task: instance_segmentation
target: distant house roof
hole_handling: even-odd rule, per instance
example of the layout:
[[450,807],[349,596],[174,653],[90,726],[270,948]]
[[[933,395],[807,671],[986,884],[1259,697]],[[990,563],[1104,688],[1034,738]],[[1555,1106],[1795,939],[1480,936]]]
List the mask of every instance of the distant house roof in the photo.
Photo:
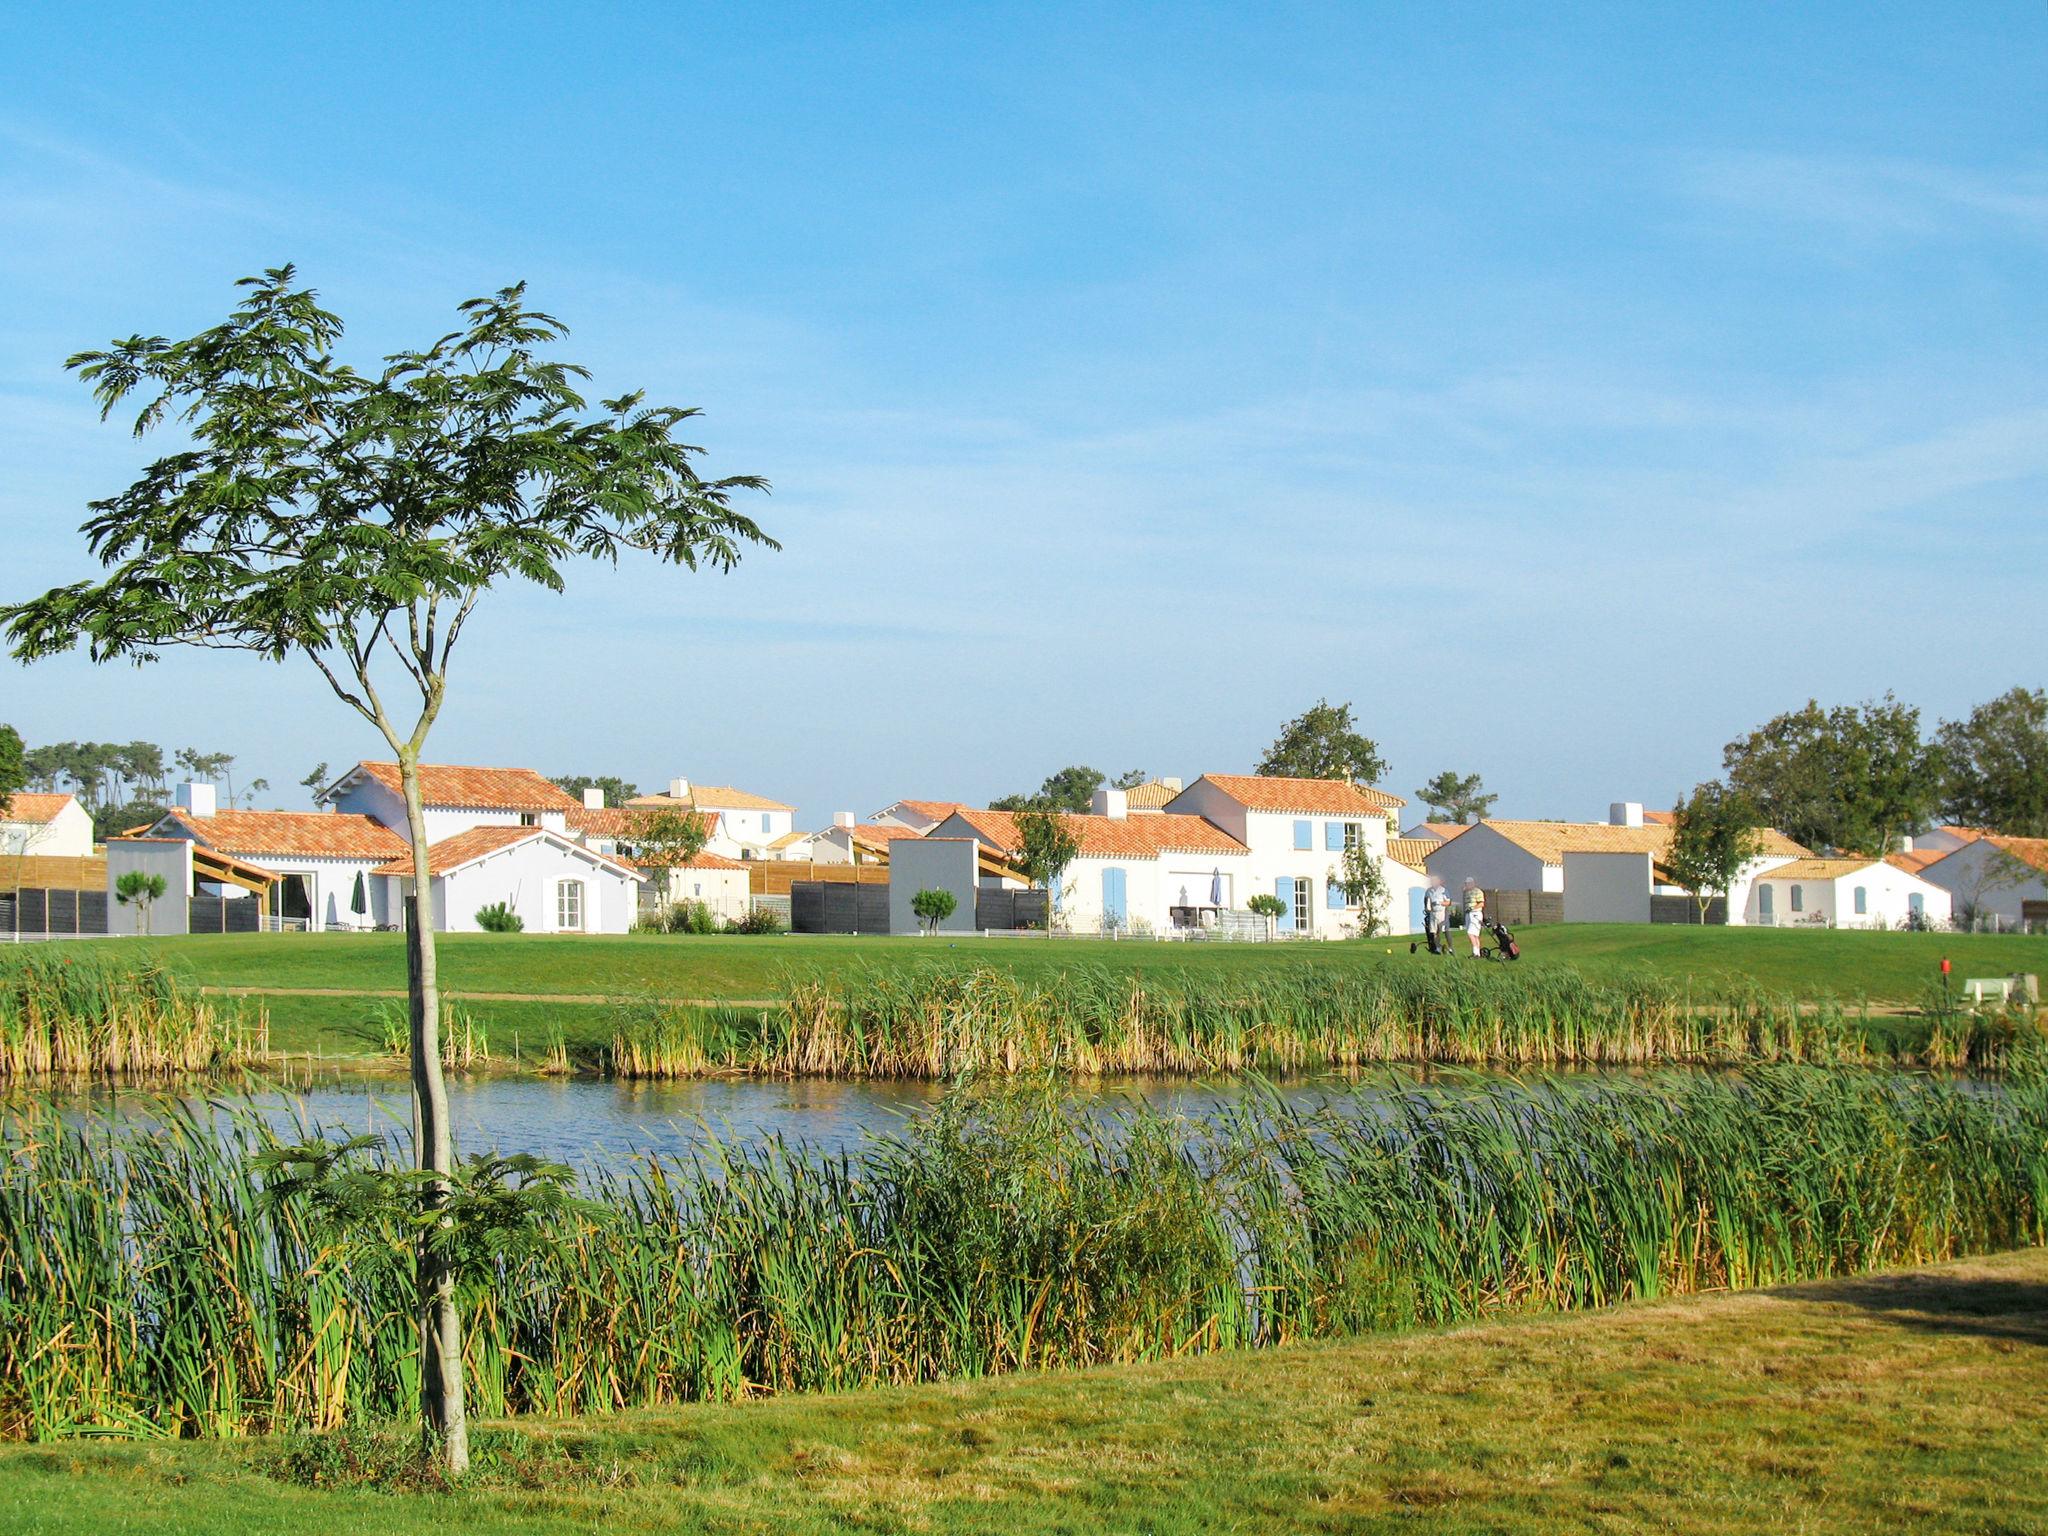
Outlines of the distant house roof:
[[[1640,851],[1661,859],[1667,849],[1673,832],[1669,826],[1620,827],[1605,823],[1588,823],[1506,820],[1491,820],[1477,824],[1491,830],[1547,865],[1561,865],[1566,852],[1628,853]],[[1763,856],[1798,858],[1809,852],[1774,829],[1759,828]]]
[[957,811],[970,808],[963,802],[908,799],[900,799],[874,815],[880,816],[899,808],[906,809],[936,822],[942,820]]
[[[591,836],[615,839],[630,838],[645,826],[649,819],[660,810],[673,808],[644,806],[637,804],[620,807],[586,808],[580,806],[564,812],[564,824],[571,830]],[[698,812],[705,822],[707,836],[717,834],[720,818],[715,812]]]
[[[691,859],[672,863],[669,867],[702,870],[745,871],[751,868],[747,863],[707,852],[701,852]],[[662,861],[614,854],[614,862],[640,869],[652,869],[661,867]]]
[[629,807],[689,806],[700,809],[731,810],[773,810],[790,811],[794,808],[788,804],[729,786],[693,783],[687,796],[678,798],[664,792],[638,796],[627,802]]
[[1196,783],[1208,782],[1249,810],[1349,815],[1383,814],[1406,804],[1406,800],[1379,789],[1336,780],[1243,775],[1204,774]]
[[1859,857],[1829,857],[1809,856],[1795,859],[1788,863],[1766,871],[1757,878],[1766,881],[1830,881],[1858,873],[1888,862],[1886,859]]
[[1469,830],[1470,823],[1424,822],[1411,829],[1409,835],[1421,840],[1429,841],[1433,843],[1447,841]]
[[1184,790],[1182,785],[1154,779],[1131,787],[1123,791],[1127,809],[1134,811],[1163,811],[1166,806]]
[[75,796],[69,793],[46,793],[21,791],[0,803],[0,821],[18,824],[39,825],[47,824],[63,811],[67,804],[75,802]]
[[[1076,837],[1082,856],[1150,858],[1164,852],[1245,854],[1246,846],[1203,818],[1186,814],[1164,813],[1119,818],[1062,813],[1057,820]],[[1023,847],[1017,817],[1011,812],[962,808],[952,816],[969,827],[983,842],[1005,853],[1015,853]]]
[[[603,855],[549,829],[533,826],[509,825],[485,825],[471,828],[435,843],[428,850],[430,876],[439,878],[491,855],[534,839],[542,839],[638,880],[638,871],[619,859]],[[415,873],[409,852],[378,867],[373,873],[409,877]]]
[[1884,861],[1908,873],[1918,874],[1921,870],[1945,857],[1950,853],[1959,850],[1905,850],[1887,854]]
[[[524,768],[494,768],[456,765],[422,764],[419,769],[421,796],[425,805],[475,809],[506,809],[528,811],[581,809],[581,801],[533,770]],[[396,763],[364,761],[359,763],[322,794],[325,799],[362,777],[373,780],[394,793],[402,791]]]
[[1645,824],[1664,826],[1672,825],[1675,819],[1675,812],[1671,811],[1645,809],[1642,813],[1642,818]]
[[1396,837],[1388,840],[1388,856],[1409,867],[1420,871],[1425,869],[1427,856],[1441,846],[1440,839]]
[[[2032,869],[2048,873],[2048,838],[2013,837],[1973,830],[1962,848],[1933,851],[1924,868],[1959,855],[1975,842],[1987,843]],[[1962,834],[1965,829],[1947,828],[1943,830]]]
[[882,846],[895,840],[918,839],[923,835],[916,829],[895,825],[864,823],[855,825],[850,828],[825,830],[845,830],[849,832],[852,841],[866,843],[872,846]]
[[407,851],[408,841],[368,815],[325,812],[223,810],[202,818],[182,809],[173,809],[144,831],[176,826],[194,840],[222,852],[257,857],[281,855],[359,860],[387,859]]

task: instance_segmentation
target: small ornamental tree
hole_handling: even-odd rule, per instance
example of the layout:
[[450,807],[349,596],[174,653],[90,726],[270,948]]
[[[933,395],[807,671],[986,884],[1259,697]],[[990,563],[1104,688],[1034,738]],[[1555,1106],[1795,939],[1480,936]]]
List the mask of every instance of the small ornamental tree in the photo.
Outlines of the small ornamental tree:
[[957,908],[957,899],[953,892],[944,889],[926,888],[914,893],[911,902],[911,909],[928,934],[935,934],[939,924],[954,914]]
[[1381,858],[1364,842],[1345,850],[1335,882],[1356,914],[1355,920],[1358,937],[1367,937],[1381,932],[1386,927],[1389,893]]
[[[1051,893],[1056,893],[1061,875],[1080,853],[1078,837],[1058,815],[1040,811],[1024,811],[1016,815],[1020,846],[1015,857],[1027,879]],[[1056,894],[1049,894],[1050,904],[1057,906]]]
[[635,815],[628,837],[635,861],[650,871],[656,891],[658,909],[669,904],[674,870],[688,865],[702,853],[709,840],[711,821],[699,812],[656,807]]
[[1272,919],[1277,919],[1284,915],[1287,909],[1280,897],[1272,893],[1262,892],[1249,897],[1246,903],[1247,910],[1254,914]]
[[394,353],[363,372],[336,354],[344,326],[286,266],[242,281],[244,297],[224,322],[183,341],[139,334],[69,360],[103,409],[134,408],[137,435],[174,421],[190,440],[149,465],[128,489],[92,505],[83,532],[105,575],[0,610],[13,655],[25,662],[83,646],[94,661],[150,661],[171,645],[247,652],[276,662],[302,657],[378,734],[396,759],[412,852],[412,893],[406,897],[411,1071],[425,1216],[418,1250],[424,1437],[452,1472],[467,1466],[460,1321],[445,1240],[454,1156],[439,1041],[439,1000],[419,762],[447,697],[453,652],[486,592],[510,580],[561,591],[569,562],[641,553],[683,568],[731,569],[748,545],[775,546],[733,501],[766,485],[752,475],[705,480],[680,432],[696,413],[627,394],[590,408],[578,390],[586,371],[548,355],[566,328],[527,304],[523,284],[460,304],[456,327],[421,349]]
[[1693,896],[1703,926],[1714,896],[1727,896],[1744,869],[1763,852],[1763,841],[1757,829],[1758,813],[1753,801],[1717,781],[1699,784],[1689,797],[1680,800],[1674,808],[1671,835],[1663,862],[1673,881]]
[[122,874],[115,883],[115,895],[118,903],[125,906],[133,905],[137,908],[140,932],[146,936],[152,932],[151,915],[154,902],[165,894],[168,887],[166,877],[161,874],[132,869]]

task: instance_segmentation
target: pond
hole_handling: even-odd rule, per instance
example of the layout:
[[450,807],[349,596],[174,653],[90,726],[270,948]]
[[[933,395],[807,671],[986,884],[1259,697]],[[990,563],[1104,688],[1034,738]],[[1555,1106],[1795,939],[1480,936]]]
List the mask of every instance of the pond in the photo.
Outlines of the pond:
[[[781,1137],[828,1153],[857,1152],[868,1133],[886,1133],[933,1106],[945,1093],[940,1085],[918,1082],[727,1078],[655,1083],[571,1079],[451,1078],[449,1092],[458,1153],[527,1152],[586,1171],[642,1154],[685,1155],[715,1135],[740,1145]],[[296,1117],[333,1135],[375,1134],[403,1143],[410,1135],[410,1098],[405,1082],[391,1079],[338,1078],[305,1087],[181,1096],[188,1105],[252,1110],[290,1138]],[[1075,1103],[1107,1113],[1141,1104],[1195,1120],[1208,1118],[1262,1089],[1245,1079],[1128,1078],[1069,1083],[1064,1090]],[[1359,1079],[1340,1077],[1297,1079],[1275,1086],[1282,1099],[1305,1110],[1335,1101],[1369,1102],[1376,1089],[1391,1095],[1442,1073],[1385,1068]],[[50,1091],[34,1095],[76,1114],[108,1121],[147,1121],[162,1113],[162,1095],[105,1087]],[[31,1096],[0,1098],[0,1106]]]

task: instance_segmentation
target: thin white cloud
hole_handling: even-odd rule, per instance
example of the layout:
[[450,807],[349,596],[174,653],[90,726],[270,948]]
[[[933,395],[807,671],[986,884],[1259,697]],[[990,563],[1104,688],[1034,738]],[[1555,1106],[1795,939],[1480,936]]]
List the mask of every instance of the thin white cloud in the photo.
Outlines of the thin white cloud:
[[1683,177],[1684,190],[1704,205],[1867,241],[1976,239],[2001,235],[2048,241],[2048,172],[2037,170],[2000,173],[1897,158],[1754,153],[1701,159]]

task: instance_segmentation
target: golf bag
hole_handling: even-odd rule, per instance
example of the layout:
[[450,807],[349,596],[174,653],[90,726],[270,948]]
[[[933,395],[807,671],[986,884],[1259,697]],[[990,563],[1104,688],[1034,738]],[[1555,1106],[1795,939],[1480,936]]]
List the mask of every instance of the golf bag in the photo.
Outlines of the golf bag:
[[1505,961],[1518,960],[1520,955],[1519,945],[1503,922],[1496,921],[1491,924],[1491,931],[1497,946],[1496,957]]

